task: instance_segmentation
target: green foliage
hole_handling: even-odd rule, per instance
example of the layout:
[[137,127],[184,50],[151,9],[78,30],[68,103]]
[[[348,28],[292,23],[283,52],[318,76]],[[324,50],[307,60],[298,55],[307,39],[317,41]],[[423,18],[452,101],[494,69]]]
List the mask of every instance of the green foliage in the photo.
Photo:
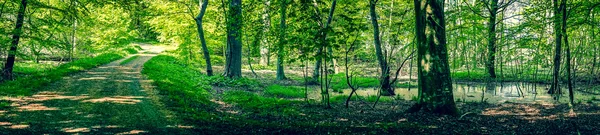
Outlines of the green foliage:
[[[382,95],[379,99],[379,102],[392,102],[394,101],[393,97],[383,96]],[[370,96],[369,96],[365,99],[369,102],[376,102],[378,97],[377,95],[372,95]]]
[[299,103],[299,101],[291,101],[283,99],[267,97],[263,97],[251,92],[243,91],[228,91],[223,94],[223,101],[230,103],[234,103],[246,110],[251,111],[258,113],[267,114],[273,112],[282,112],[288,115],[291,113],[296,113],[296,111],[289,107],[294,103]]
[[219,76],[210,76],[212,77],[208,77],[207,80],[211,85],[223,87],[228,87],[243,88],[247,90],[259,90],[262,85],[257,81],[253,79],[245,78],[232,79],[227,77]]
[[120,61],[120,65],[124,65],[127,64],[136,59],[140,56],[138,55],[134,55],[136,56],[133,56],[127,59],[122,61],[121,63]]
[[268,86],[264,92],[265,95],[269,95],[277,97],[298,98],[301,98],[305,96],[304,89],[302,88],[297,87],[293,86],[283,86],[275,84],[275,85]]

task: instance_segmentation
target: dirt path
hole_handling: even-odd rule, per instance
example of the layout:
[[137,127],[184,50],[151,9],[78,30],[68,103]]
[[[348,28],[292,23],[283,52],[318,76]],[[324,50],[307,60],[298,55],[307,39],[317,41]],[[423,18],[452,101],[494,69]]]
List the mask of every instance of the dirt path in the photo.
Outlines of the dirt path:
[[157,91],[153,88],[151,81],[141,74],[143,64],[158,53],[164,51],[163,47],[158,46],[142,45],[144,51],[140,52],[139,57],[128,64],[120,65],[120,62],[127,58],[64,78],[60,81],[51,84],[39,90],[40,92],[28,97],[10,98],[2,98],[13,103],[8,110],[0,110],[0,134],[73,134],[77,133],[94,134],[185,134],[187,129],[194,128],[192,127],[178,124],[179,122],[172,112],[168,111],[160,101]]

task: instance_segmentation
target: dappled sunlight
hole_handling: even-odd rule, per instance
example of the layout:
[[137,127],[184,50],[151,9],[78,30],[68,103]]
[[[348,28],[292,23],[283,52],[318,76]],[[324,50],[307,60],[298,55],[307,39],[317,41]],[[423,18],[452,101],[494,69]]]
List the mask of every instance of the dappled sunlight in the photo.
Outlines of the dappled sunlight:
[[122,128],[123,126],[114,125],[110,125],[102,126],[98,125],[96,126],[92,126],[92,128],[97,129],[104,128],[113,129],[118,128]]
[[18,111],[46,111],[59,110],[59,108],[55,107],[49,107],[45,106],[42,104],[26,104],[28,105],[19,106],[17,107]]
[[492,115],[490,116],[499,115],[518,115],[523,116],[540,115],[540,110],[537,108],[531,107],[530,105],[518,104],[517,105],[511,104],[502,104],[502,105],[498,107],[490,108],[485,109],[482,113],[482,115]]
[[14,129],[25,129],[30,127],[30,125],[24,124],[19,124],[15,125],[7,126],[7,128]]
[[148,131],[140,130],[133,130],[126,132],[118,133],[115,135],[125,135],[136,134],[140,134],[145,133]]
[[194,128],[194,126],[188,125],[178,125],[172,126],[174,125],[168,125],[167,128],[173,128],[186,129],[190,129]]
[[19,97],[17,98],[13,97],[9,97],[2,100],[5,100],[13,102],[39,102],[51,100],[59,100],[63,99],[72,100],[79,100],[87,98],[89,98],[90,97],[85,95],[77,96],[66,96],[62,94],[66,94],[63,92],[55,92],[43,91],[29,97]]
[[82,78],[78,79],[79,81],[90,80],[105,80],[108,78],[104,77],[88,77],[86,78]]
[[69,127],[71,128],[64,128],[60,130],[67,133],[76,133],[89,132],[91,131],[90,128],[75,128]]
[[112,97],[106,97],[94,99],[90,99],[82,101],[82,102],[99,103],[110,103],[127,104],[136,104],[142,101],[139,99],[142,99],[146,97],[138,96],[114,96]]
[[0,126],[5,126],[12,125],[12,123],[10,122],[0,122]]

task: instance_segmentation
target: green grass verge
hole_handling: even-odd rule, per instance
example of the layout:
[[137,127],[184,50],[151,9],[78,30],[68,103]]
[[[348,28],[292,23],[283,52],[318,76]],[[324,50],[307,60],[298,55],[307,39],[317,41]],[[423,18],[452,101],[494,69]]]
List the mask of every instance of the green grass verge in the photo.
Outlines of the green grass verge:
[[183,118],[200,119],[209,119],[214,118],[205,110],[212,110],[214,103],[210,101],[211,94],[208,91],[211,87],[207,77],[194,69],[181,62],[174,57],[165,55],[160,55],[155,57],[154,57],[145,63],[142,73],[146,75],[153,80],[160,94],[165,96],[165,101],[168,107],[184,115]]
[[[357,77],[355,76],[352,80],[354,84],[355,85],[361,88],[374,87],[378,87],[380,86],[380,82],[378,78],[372,77]],[[348,89],[349,87],[347,84],[346,80],[347,80],[344,73],[339,73],[332,76],[333,77],[332,81],[331,86],[333,90],[338,92],[342,90],[343,89]],[[409,88],[407,87],[415,88],[419,86],[415,83],[411,83],[410,85],[407,83],[398,83],[398,82],[394,84],[395,87],[402,88]]]
[[262,114],[272,114],[272,112],[281,112],[280,115],[294,115],[298,113],[294,108],[289,106],[293,103],[298,103],[301,101],[293,101],[282,99],[277,98],[267,97],[260,96],[255,93],[244,91],[226,91],[223,96],[223,101],[230,103],[234,103],[239,106],[243,108],[244,110]]
[[140,56],[136,55],[134,56],[133,56],[127,59],[122,61],[121,63],[120,61],[120,65],[124,65],[127,64],[136,59]]
[[[378,96],[376,95],[371,95],[365,98],[366,97],[355,95],[353,95],[350,100],[351,101],[359,101],[374,102],[377,100]],[[348,95],[338,95],[330,98],[330,102],[337,103],[342,103],[346,101],[348,97]],[[393,97],[381,96],[379,100],[379,102],[393,102],[394,100],[394,98]]]
[[298,87],[290,86],[272,85],[270,86],[268,86],[264,92],[265,95],[268,95],[277,97],[296,98],[301,98],[305,96],[304,89]]

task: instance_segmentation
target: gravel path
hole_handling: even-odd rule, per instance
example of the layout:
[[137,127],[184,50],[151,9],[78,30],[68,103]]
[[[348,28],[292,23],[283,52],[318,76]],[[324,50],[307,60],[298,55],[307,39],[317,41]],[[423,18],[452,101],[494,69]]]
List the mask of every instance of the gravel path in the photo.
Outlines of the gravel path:
[[139,57],[127,64],[120,65],[120,62],[130,57],[80,73],[69,76],[40,89],[38,93],[28,97],[8,98],[2,99],[11,101],[11,107],[6,110],[0,110],[0,134],[75,134],[80,133],[89,134],[185,134],[194,127],[179,124],[179,119],[160,102],[160,98],[151,83],[141,72],[144,63],[164,50],[164,47],[146,45],[142,45],[143,51],[139,52]]

